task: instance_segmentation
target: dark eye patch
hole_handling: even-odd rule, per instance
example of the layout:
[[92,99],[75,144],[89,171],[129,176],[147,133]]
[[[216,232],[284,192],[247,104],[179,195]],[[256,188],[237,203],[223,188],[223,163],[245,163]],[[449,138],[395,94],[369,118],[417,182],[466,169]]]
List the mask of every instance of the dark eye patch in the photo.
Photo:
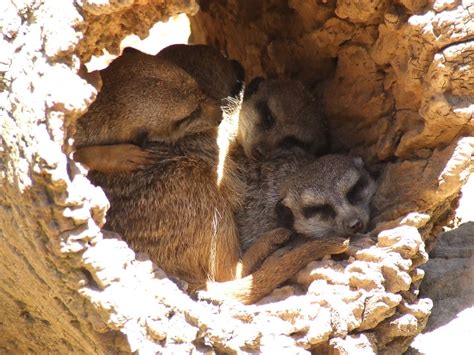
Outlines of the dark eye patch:
[[348,192],[346,196],[349,202],[353,205],[362,202],[363,198],[363,192],[366,188],[367,187],[369,182],[367,176],[361,176],[356,183]]
[[303,208],[303,214],[305,218],[309,218],[313,217],[319,214],[322,218],[327,219],[335,218],[336,214],[336,212],[332,206],[328,204],[323,204],[321,205],[315,205],[307,206]]
[[281,140],[281,141],[278,146],[282,149],[288,150],[295,147],[302,148],[300,149],[307,150],[309,145],[305,143],[297,138],[293,136],[288,136]]
[[260,116],[260,125],[263,130],[268,130],[272,128],[275,124],[275,119],[273,115],[266,102],[259,102],[257,106]]

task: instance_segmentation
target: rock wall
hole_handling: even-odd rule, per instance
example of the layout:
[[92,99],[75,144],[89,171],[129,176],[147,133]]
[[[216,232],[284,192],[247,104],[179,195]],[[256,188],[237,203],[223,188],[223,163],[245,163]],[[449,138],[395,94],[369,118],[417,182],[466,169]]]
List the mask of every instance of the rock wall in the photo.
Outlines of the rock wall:
[[[118,327],[107,326],[103,313],[114,312],[110,307],[105,311],[97,307],[98,297],[92,302],[80,294],[81,290],[94,290],[96,282],[86,267],[83,252],[96,249],[102,240],[100,230],[108,204],[102,191],[92,186],[85,177],[85,171],[66,156],[72,148],[70,139],[76,118],[85,111],[96,95],[96,89],[78,75],[81,62],[103,48],[113,48],[126,33],[137,31],[144,35],[153,22],[180,12],[196,12],[194,1],[109,1],[28,1],[1,1],[0,9],[0,195],[0,353],[114,353],[118,351],[130,351],[130,341]],[[107,252],[119,255],[124,243],[117,241]]]
[[473,147],[472,135],[474,43],[473,6],[466,1],[288,1],[200,1],[201,11],[192,20],[194,41],[212,43],[243,63],[250,78],[256,75],[297,77],[315,93],[329,119],[334,149],[360,154],[380,173],[380,188],[375,200],[375,246],[359,248],[348,261],[321,261],[312,264],[295,277],[295,286],[280,289],[259,304],[249,307],[233,304],[217,305],[203,301],[194,302],[143,255],[136,255],[117,235],[105,235],[100,231],[108,204],[101,190],[88,183],[85,170],[69,158],[75,121],[98,94],[95,83],[80,66],[102,50],[118,51],[120,39],[131,32],[144,36],[154,22],[181,12],[193,14],[198,10],[195,1],[139,0],[28,1],[1,2],[0,9],[1,138],[0,158],[0,350],[10,353],[26,352],[97,353],[140,351],[161,352],[219,351],[227,353],[284,350],[302,353],[308,350],[346,353],[363,348],[368,352],[401,352],[425,325],[431,306],[430,300],[416,298],[423,273],[418,266],[428,259],[423,242],[448,220],[459,191],[469,172]]

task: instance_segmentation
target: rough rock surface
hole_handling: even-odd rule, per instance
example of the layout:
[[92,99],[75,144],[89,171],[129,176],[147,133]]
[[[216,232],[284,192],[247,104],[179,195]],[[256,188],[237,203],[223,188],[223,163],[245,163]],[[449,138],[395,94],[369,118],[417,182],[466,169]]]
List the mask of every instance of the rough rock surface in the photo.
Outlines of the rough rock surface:
[[430,253],[430,261],[421,267],[425,272],[426,276],[420,288],[420,294],[433,300],[433,310],[424,332],[416,337],[409,352],[411,354],[445,354],[453,350],[453,344],[456,344],[456,354],[468,354],[472,351],[474,344],[474,330],[472,326],[474,318],[474,176],[473,174],[462,190],[462,197],[456,212],[455,222],[460,225],[440,235],[433,249]]
[[[15,353],[105,353],[130,350],[131,341],[127,339],[124,331],[118,332],[119,326],[107,326],[104,314],[115,313],[109,308],[107,312],[77,292],[83,288],[93,289],[96,282],[87,270],[83,254],[87,249],[91,253],[102,240],[100,230],[108,203],[102,191],[92,186],[85,177],[85,171],[76,165],[65,155],[71,151],[70,138],[76,117],[84,112],[96,95],[96,89],[79,76],[81,48],[89,48],[83,59],[100,49],[113,45],[118,38],[133,30],[142,28],[142,32],[156,20],[158,11],[165,16],[177,12],[195,12],[196,6],[193,1],[161,1],[161,10],[147,11],[146,1],[13,1],[0,2],[0,250],[0,352]],[[101,27],[99,19],[111,20],[119,10],[122,19],[132,18],[114,27]],[[125,243],[116,241],[107,252],[119,259]],[[90,12],[94,4],[102,5],[103,11]],[[143,3],[142,7],[136,7],[134,3]],[[134,255],[127,249],[126,255]],[[85,38],[92,42],[84,44]]]
[[300,0],[222,1],[201,0],[201,12],[192,19],[194,41],[213,43],[244,64],[250,77],[258,74],[298,77],[314,90],[328,116],[335,149],[360,154],[380,173],[380,187],[375,200],[375,228],[370,235],[377,245],[352,249],[350,259],[343,261],[324,260],[310,264],[296,276],[292,284],[278,290],[255,306],[194,302],[143,255],[135,255],[117,235],[104,235],[101,231],[108,203],[101,190],[89,184],[83,169],[68,158],[75,119],[86,110],[98,91],[81,70],[81,64],[104,49],[117,52],[121,38],[132,32],[144,36],[153,23],[180,12],[196,13],[195,1],[140,0],[10,1],[0,3],[1,148],[0,152],[0,350],[8,353],[69,352],[102,353],[123,351],[162,352],[269,352],[284,349],[290,354],[321,350],[348,353],[354,351],[398,353],[406,349],[414,336],[425,327],[432,302],[418,296],[418,287],[425,273],[418,267],[428,260],[424,242],[447,222],[459,191],[468,176],[474,144],[472,139],[473,119],[473,4],[467,1],[358,1],[304,1]]

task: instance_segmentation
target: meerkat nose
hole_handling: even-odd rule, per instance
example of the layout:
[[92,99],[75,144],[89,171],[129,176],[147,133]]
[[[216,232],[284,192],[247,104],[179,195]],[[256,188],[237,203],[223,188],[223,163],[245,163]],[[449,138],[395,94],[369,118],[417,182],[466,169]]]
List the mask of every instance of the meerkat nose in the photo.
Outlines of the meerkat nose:
[[354,233],[360,232],[363,228],[363,224],[360,218],[355,218],[350,221],[347,224],[348,229]]

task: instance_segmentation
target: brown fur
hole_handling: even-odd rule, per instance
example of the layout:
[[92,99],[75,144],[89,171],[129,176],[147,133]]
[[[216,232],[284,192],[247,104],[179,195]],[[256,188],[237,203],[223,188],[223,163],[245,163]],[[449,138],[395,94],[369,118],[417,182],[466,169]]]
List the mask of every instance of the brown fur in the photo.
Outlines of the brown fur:
[[84,115],[78,120],[75,138],[76,147],[81,147],[101,144],[134,143],[140,143],[145,140],[156,140],[171,143],[190,133],[203,132],[218,125],[222,118],[221,103],[204,94],[196,81],[185,71],[178,66],[164,59],[147,55],[135,50],[126,50],[123,55],[112,62],[110,66],[101,72],[103,86],[100,94]]

